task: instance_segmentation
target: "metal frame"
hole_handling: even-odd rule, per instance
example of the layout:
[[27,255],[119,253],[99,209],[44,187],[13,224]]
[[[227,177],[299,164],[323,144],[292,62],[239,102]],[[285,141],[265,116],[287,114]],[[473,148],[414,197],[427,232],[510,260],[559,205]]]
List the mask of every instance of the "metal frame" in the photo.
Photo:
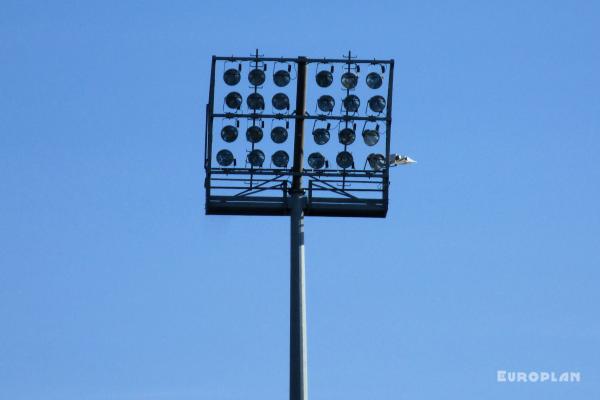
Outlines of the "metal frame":
[[[256,55],[249,57],[232,57],[212,56],[209,99],[206,109],[205,144],[205,165],[206,214],[217,215],[291,215],[290,196],[294,181],[307,183],[307,197],[303,204],[303,212],[308,216],[386,217],[388,207],[389,167],[394,60],[354,59],[350,53],[344,58],[284,58],[260,57],[257,50]],[[346,111],[341,115],[322,114],[311,115],[305,111],[306,78],[297,81],[296,110],[287,113],[256,113],[215,112],[216,65],[220,61],[261,63],[270,62],[279,62],[295,64],[297,69],[312,64],[343,64],[345,70],[349,71],[359,65],[385,65],[388,70],[388,88],[384,115],[353,115]],[[303,140],[305,120],[324,121],[335,121],[347,125],[357,122],[385,122],[385,151],[386,167],[378,171],[355,169],[333,169],[315,170],[303,168],[304,149]],[[294,122],[294,168],[279,169],[273,168],[226,168],[212,165],[214,120],[246,119],[256,121],[277,120]]]

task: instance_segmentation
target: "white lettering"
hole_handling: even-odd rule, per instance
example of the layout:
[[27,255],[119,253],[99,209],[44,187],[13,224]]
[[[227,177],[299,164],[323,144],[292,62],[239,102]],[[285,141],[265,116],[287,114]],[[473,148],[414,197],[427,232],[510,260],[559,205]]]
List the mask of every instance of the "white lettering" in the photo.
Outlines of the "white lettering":
[[498,370],[497,373],[497,381],[500,382],[506,382],[506,371],[500,370]]
[[508,381],[511,382],[515,382],[516,380],[516,373],[514,372],[508,372],[507,375]]
[[580,372],[571,372],[570,374],[571,382],[580,382],[581,380],[581,376]]
[[528,380],[531,382],[537,382],[539,379],[539,374],[536,372],[530,372],[528,375]]

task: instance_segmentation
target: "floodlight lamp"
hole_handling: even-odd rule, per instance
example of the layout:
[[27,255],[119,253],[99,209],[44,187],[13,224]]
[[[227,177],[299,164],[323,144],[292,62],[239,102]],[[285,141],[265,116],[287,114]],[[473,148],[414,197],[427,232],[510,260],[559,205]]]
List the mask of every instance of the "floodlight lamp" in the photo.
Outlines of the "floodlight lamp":
[[224,126],[221,131],[221,136],[224,141],[230,143],[234,141],[235,141],[238,136],[238,130],[235,126],[230,125]]
[[289,72],[285,70],[279,70],[274,73],[273,78],[274,83],[279,87],[284,87],[289,84],[289,83],[291,79]]
[[362,134],[365,144],[369,146],[373,146],[378,143],[380,136],[378,132],[376,130],[372,129],[366,129],[368,130],[364,130]]
[[272,156],[272,163],[276,166],[280,168],[284,168],[287,167],[289,160],[289,156],[285,151],[281,150],[275,152]]
[[284,93],[278,93],[273,96],[272,100],[272,104],[275,109],[280,110],[289,109],[289,100],[288,96]]
[[390,166],[395,167],[395,166],[412,164],[418,162],[408,156],[396,154],[394,153],[395,154],[391,154],[389,160]]
[[325,158],[322,154],[318,152],[314,152],[309,155],[308,159],[308,163],[312,169],[322,169],[325,164]]
[[254,167],[261,167],[263,164],[265,159],[265,155],[264,154],[261,150],[255,149],[248,153],[247,160],[250,165]]
[[357,96],[353,95],[350,95],[345,98],[344,97],[343,104],[345,109],[349,112],[357,112],[360,107],[360,100]]
[[265,107],[264,99],[262,95],[258,93],[252,93],[248,96],[247,101],[247,105],[250,109],[257,110],[263,110]]
[[372,89],[377,89],[381,87],[383,82],[382,76],[376,72],[372,72],[367,75],[366,80],[367,86]]
[[236,69],[234,68],[230,68],[224,72],[223,79],[226,84],[230,86],[233,86],[239,83],[241,78],[240,72]]
[[216,157],[218,164],[225,167],[231,165],[234,161],[234,157],[231,151],[224,149],[222,150],[221,150],[217,153]]
[[315,143],[319,145],[323,145],[327,143],[328,142],[330,138],[330,134],[328,130],[324,128],[318,128],[313,131],[313,135]]
[[257,143],[261,141],[263,136],[263,132],[261,128],[257,126],[253,126],[249,127],[246,132],[246,136],[248,141],[251,143]]
[[316,74],[316,79],[317,85],[323,88],[329,87],[332,84],[333,80],[333,76],[331,72],[326,70],[322,70]]
[[385,168],[386,167],[386,163],[384,155],[375,153],[371,153],[367,158],[367,160],[370,166],[373,170],[380,170]]
[[324,95],[320,97],[319,98],[317,102],[318,108],[322,111],[327,113],[332,112],[335,106],[335,101],[332,96],[328,95]]
[[249,82],[254,86],[258,86],[262,85],[265,81],[265,74],[263,70],[258,68],[255,68],[249,72],[248,77]]
[[343,169],[345,169],[350,168],[353,164],[353,159],[352,154],[347,151],[343,151],[337,154],[336,161],[337,165]]
[[351,72],[346,72],[342,75],[341,80],[342,86],[346,89],[351,89],[355,88],[358,82],[358,78],[357,75]]
[[225,98],[225,103],[229,108],[234,109],[238,109],[241,107],[242,103],[242,96],[237,92],[230,92]]
[[274,127],[271,131],[271,137],[273,141],[274,142],[279,144],[285,142],[288,136],[288,132],[285,128],[281,126],[276,126],[278,127]]
[[352,144],[355,140],[356,135],[355,134],[354,130],[350,128],[343,128],[339,133],[339,142],[344,145],[348,145]]
[[381,96],[377,95],[369,99],[368,104],[370,109],[375,112],[380,113],[385,109],[386,103],[385,99]]

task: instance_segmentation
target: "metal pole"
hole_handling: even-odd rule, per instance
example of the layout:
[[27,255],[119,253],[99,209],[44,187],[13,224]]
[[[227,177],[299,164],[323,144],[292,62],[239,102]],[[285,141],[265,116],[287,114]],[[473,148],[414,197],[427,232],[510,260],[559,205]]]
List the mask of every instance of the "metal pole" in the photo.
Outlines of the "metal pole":
[[291,266],[290,293],[290,400],[307,400],[307,357],[306,324],[305,270],[304,247],[304,226],[303,197],[298,194],[293,194],[291,198]]
[[[304,250],[304,193],[302,189],[304,119],[296,119],[295,124],[293,175],[290,204],[291,217],[290,244],[290,368],[290,400],[307,400],[308,396],[307,389],[307,360],[306,327],[305,273]],[[298,69],[296,105],[296,115],[304,115],[305,111],[306,83],[306,57],[299,57]]]

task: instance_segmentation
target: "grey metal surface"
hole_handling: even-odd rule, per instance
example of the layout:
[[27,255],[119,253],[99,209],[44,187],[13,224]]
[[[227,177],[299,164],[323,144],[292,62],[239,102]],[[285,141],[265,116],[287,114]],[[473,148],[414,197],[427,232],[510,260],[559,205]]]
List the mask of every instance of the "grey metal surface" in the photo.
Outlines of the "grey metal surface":
[[290,400],[308,400],[307,367],[306,308],[305,283],[304,232],[304,217],[303,208],[304,196],[298,192],[291,195],[290,207],[291,211],[290,225],[291,229],[290,254],[290,358],[290,369],[289,396]]

